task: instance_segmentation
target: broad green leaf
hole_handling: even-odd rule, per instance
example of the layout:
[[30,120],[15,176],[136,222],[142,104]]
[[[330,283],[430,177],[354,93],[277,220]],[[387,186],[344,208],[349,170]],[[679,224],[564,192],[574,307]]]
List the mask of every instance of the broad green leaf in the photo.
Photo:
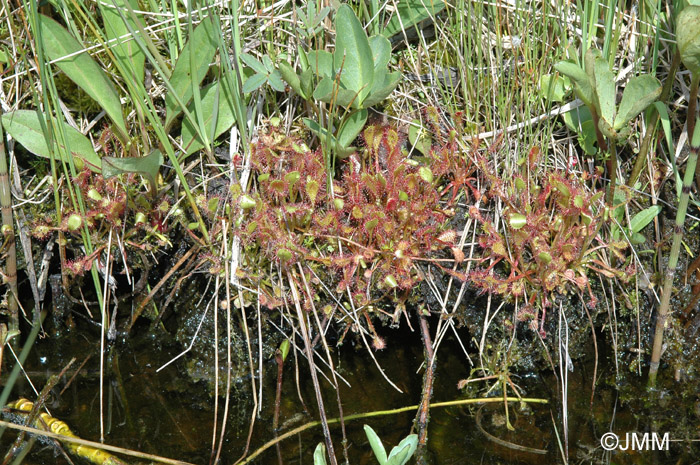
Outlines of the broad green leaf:
[[[227,130],[231,128],[235,121],[234,108],[234,97],[229,90],[229,85],[220,85],[221,81],[217,81],[203,88],[201,95],[202,99],[201,107],[204,126],[207,136],[211,138],[212,132],[212,124],[216,124],[212,135],[215,139]],[[203,140],[193,126],[189,119],[184,119],[182,127],[182,143],[187,155],[191,154],[204,147]],[[194,106],[190,104],[189,111],[194,112]],[[212,121],[216,115],[216,122]],[[217,108],[216,112],[213,110]]]
[[299,95],[304,99],[308,99],[310,96],[306,95],[304,91],[301,86],[301,82],[300,78],[296,73],[292,67],[286,62],[283,61],[278,64],[279,71],[283,80]]
[[570,62],[562,61],[553,66],[559,72],[571,79],[571,80],[574,85],[574,90],[578,98],[582,100],[586,106],[591,106],[593,102],[593,91],[589,77],[583,69],[576,64]]
[[124,158],[106,157],[102,157],[102,174],[105,179],[125,173],[134,173],[139,174],[145,177],[153,188],[155,188],[158,172],[163,163],[163,155],[158,149],[152,151],[149,155],[142,157],[128,157]]
[[[31,153],[44,158],[51,158],[52,151],[47,145],[40,121],[38,112],[33,110],[17,110],[2,116],[2,124],[8,133]],[[101,163],[100,158],[96,153],[89,139],[74,128],[61,121],[63,126],[67,144],[73,157],[82,159],[88,168],[95,172],[100,172]],[[54,124],[58,124],[58,120],[54,119]],[[58,152],[54,155],[58,158]]]
[[351,114],[340,129],[337,138],[340,145],[345,148],[350,146],[364,126],[368,117],[368,112],[366,109],[362,109]]
[[418,439],[417,434],[411,434],[402,440],[397,446],[393,448],[387,460],[387,465],[403,465],[407,463],[413,455],[417,447]]
[[268,55],[264,55],[263,58],[263,63],[268,73],[268,74],[272,73],[275,69],[274,65],[271,59]]
[[599,116],[610,125],[612,125],[615,117],[615,86],[614,77],[610,69],[606,60],[601,57],[595,59],[594,71],[595,79],[595,91],[597,98]]
[[335,74],[333,71],[333,55],[329,52],[322,50],[312,51],[308,53],[308,62],[310,67],[317,76],[330,78],[334,78]]
[[307,127],[319,137],[324,144],[330,136],[330,142],[334,145],[338,144],[336,139],[334,135],[328,132],[328,131],[325,127],[321,127],[317,122],[308,118],[303,118],[303,121]]
[[[144,78],[144,71],[145,55],[134,40],[130,37],[121,38],[130,33],[127,22],[133,31],[137,31],[144,28],[143,24],[137,25],[127,9],[138,10],[138,0],[107,0],[106,2],[100,3],[106,36],[111,41],[115,41],[109,45],[116,58],[128,68],[131,67],[134,73],[133,79],[139,82],[143,82]],[[137,21],[141,21],[140,16],[136,15]],[[120,14],[121,10],[123,17]]]
[[262,74],[255,74],[247,79],[244,83],[242,87],[243,93],[250,93],[256,90],[264,84],[268,79],[266,75]]
[[39,20],[44,50],[50,60],[59,60],[55,64],[77,85],[102,107],[115,125],[120,139],[124,141],[128,140],[128,133],[123,115],[119,96],[113,84],[108,77],[87,52],[80,52],[85,49],[71,34],[58,23],[52,19],[40,14]]
[[364,425],[364,430],[365,432],[371,447],[380,465],[384,465],[387,461],[387,455],[384,447],[381,440],[373,429],[369,425]]
[[549,101],[558,102],[563,102],[571,87],[571,82],[568,77],[549,74],[545,75],[542,75],[540,79],[540,91],[542,96]]
[[[210,64],[217,50],[217,42],[211,19],[207,16],[193,31],[192,35],[183,48],[179,56],[170,79],[172,90],[165,96],[166,110],[166,118],[165,127],[169,126],[182,110],[173,93],[178,96],[183,105],[187,105],[193,94],[192,83],[199,85],[206,75]],[[192,51],[194,60],[189,57]],[[192,70],[192,61],[195,65]]]
[[334,85],[334,81],[328,77],[324,77],[318,84],[315,89],[313,93],[313,97],[318,100],[329,102],[332,96],[333,89]]
[[313,93],[313,97],[318,100],[328,103],[334,101],[336,105],[339,105],[345,107],[351,107],[355,109],[359,108],[359,102],[356,92],[340,87],[339,89],[337,82],[329,78],[323,78],[318,84]]
[[632,233],[630,240],[631,243],[637,245],[642,244],[646,241],[646,237],[643,235],[639,233]]
[[678,16],[676,24],[676,33],[678,49],[684,66],[694,74],[700,74],[700,6],[694,5],[688,5],[682,10]]
[[335,20],[336,32],[336,48],[334,54],[334,67],[337,71],[342,67],[340,81],[345,88],[359,94],[359,105],[362,105],[363,100],[371,90],[374,72],[374,61],[367,36],[352,8],[344,3],[337,11]]
[[346,89],[342,88],[335,89],[333,98],[334,98],[336,104],[347,108],[360,109],[361,107],[359,101],[358,94],[354,91]]
[[323,443],[319,443],[316,448],[314,452],[314,465],[327,465],[326,459],[325,456],[325,446]]
[[662,210],[661,206],[655,205],[643,210],[636,214],[630,221],[630,229],[633,233],[637,233],[642,231]]
[[373,106],[381,102],[391,94],[398,84],[402,76],[401,72],[385,73],[380,72],[375,75],[375,81],[372,89],[369,95],[364,101],[362,105],[365,108]]
[[422,21],[435,16],[444,9],[445,3],[441,0],[399,0],[396,11],[383,31],[382,35],[389,38],[401,32],[403,28],[408,29],[416,25]]
[[582,106],[565,113],[561,116],[569,129],[575,132],[579,135],[579,142],[585,153],[590,156],[596,155],[597,151],[595,147],[597,141],[595,128],[592,121],[590,112],[587,106]]
[[661,85],[658,79],[650,75],[642,75],[630,79],[623,93],[613,127],[614,130],[618,131],[630,121],[634,119],[660,96],[662,89]]
[[265,66],[253,56],[244,52],[240,57],[243,62],[257,73],[265,75],[269,73],[268,72]]
[[388,39],[383,36],[376,35],[369,38],[369,42],[373,57],[375,76],[378,70],[384,70],[388,64],[391,56],[391,45]]
[[312,96],[313,92],[312,87],[313,89],[314,80],[312,75],[313,73],[312,69],[308,66],[301,74],[300,79],[301,83],[302,97],[308,100]]
[[602,57],[602,53],[597,49],[593,48],[589,48],[586,52],[584,56],[584,69],[589,78],[589,82],[590,82],[593,89],[595,92],[595,61]]
[[268,81],[270,85],[275,91],[280,92],[284,92],[286,87],[283,81],[280,72],[275,69],[268,75]]

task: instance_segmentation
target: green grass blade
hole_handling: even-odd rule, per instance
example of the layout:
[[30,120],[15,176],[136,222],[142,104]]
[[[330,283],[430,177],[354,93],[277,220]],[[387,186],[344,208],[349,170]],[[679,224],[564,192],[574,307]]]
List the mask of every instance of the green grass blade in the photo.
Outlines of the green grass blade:
[[417,0],[399,0],[396,11],[382,32],[382,35],[389,38],[401,32],[403,28],[408,29],[426,19],[433,17],[445,8],[445,3],[440,0],[433,1]]

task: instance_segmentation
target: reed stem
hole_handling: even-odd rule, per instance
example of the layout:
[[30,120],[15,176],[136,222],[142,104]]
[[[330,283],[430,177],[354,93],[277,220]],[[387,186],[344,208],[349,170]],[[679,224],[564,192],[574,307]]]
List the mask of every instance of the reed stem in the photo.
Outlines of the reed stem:
[[[700,149],[700,130],[692,136],[691,147],[683,180],[683,185],[675,222],[672,246],[667,267],[665,272],[661,303],[658,312],[649,372],[648,387],[655,387],[662,349],[664,332],[670,312],[670,303],[673,280],[678,262],[683,234],[683,230],[689,199],[689,195],[696,168],[697,160]],[[693,77],[693,86],[695,90],[695,98],[697,98],[697,88],[700,81],[700,75]],[[695,123],[695,114],[688,114],[688,122],[691,118]]]
[[[19,331],[19,325],[17,293],[17,269],[15,236],[12,209],[12,200],[10,190],[10,182],[4,134],[1,124],[0,126],[0,206],[2,213],[2,241],[5,252],[5,266],[3,271],[4,277],[8,285],[9,291],[7,298],[7,304],[10,317],[9,320],[9,334]],[[2,110],[0,107],[0,117],[2,117]]]

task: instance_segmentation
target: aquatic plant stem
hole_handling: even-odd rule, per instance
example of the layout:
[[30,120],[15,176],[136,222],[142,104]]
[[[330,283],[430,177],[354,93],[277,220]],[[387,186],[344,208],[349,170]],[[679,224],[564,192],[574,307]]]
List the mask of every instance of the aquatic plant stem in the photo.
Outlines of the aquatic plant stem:
[[[17,278],[16,249],[14,227],[12,209],[12,200],[10,192],[10,185],[9,174],[4,134],[2,127],[0,125],[0,205],[2,212],[2,241],[6,256],[5,261],[5,266],[3,271],[4,279],[8,285],[9,291],[7,298],[7,307],[10,315],[9,322],[9,334],[13,334],[19,332],[19,326],[17,292]],[[0,117],[2,117],[3,112],[0,106]]]
[[424,344],[425,360],[426,367],[423,382],[422,400],[417,414],[416,423],[418,434],[418,450],[416,463],[420,465],[428,464],[426,456],[427,432],[429,417],[430,400],[433,392],[434,371],[435,365],[435,352],[433,351],[429,328],[425,315],[421,314],[419,318],[422,339]]
[[[251,462],[268,449],[281,441],[297,435],[302,432],[317,426],[321,425],[321,421],[313,421],[288,431],[281,435],[269,441],[262,446],[240,463],[240,465],[245,465]],[[346,415],[343,419],[345,421],[400,414],[418,409],[420,405],[412,405],[395,409],[368,412],[350,415]],[[503,397],[494,397],[492,398],[462,399],[458,400],[433,403],[429,404],[431,408],[436,408],[469,405],[484,403],[503,403]],[[510,402],[518,402],[542,404],[548,404],[548,399],[508,397],[505,399]],[[340,423],[340,418],[331,418],[327,420],[328,425]]]
[[[276,435],[279,425],[279,417],[281,401],[283,374],[283,369],[284,359],[281,351],[278,348],[275,354],[275,359],[278,369],[277,375],[276,392],[273,419],[273,430]],[[278,444],[275,450],[277,450],[278,462],[281,465],[283,464],[283,458]]]
[[[648,387],[655,387],[663,343],[663,335],[670,311],[670,303],[673,281],[679,257],[685,219],[691,186],[695,173],[698,155],[700,151],[700,130],[692,136],[690,154],[687,161],[686,171],[683,180],[683,185],[675,222],[672,247],[667,268],[665,272],[661,303],[658,310],[652,353],[649,371]],[[687,118],[695,120],[695,114],[689,114]],[[694,76],[693,81],[697,81]]]

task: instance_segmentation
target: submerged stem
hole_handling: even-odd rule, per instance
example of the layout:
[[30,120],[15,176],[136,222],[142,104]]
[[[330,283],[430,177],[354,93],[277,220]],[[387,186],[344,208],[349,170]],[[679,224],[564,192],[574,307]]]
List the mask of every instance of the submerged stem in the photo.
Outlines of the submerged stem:
[[[656,379],[662,350],[664,330],[668,319],[673,280],[679,257],[685,219],[688,204],[691,185],[694,177],[700,145],[700,130],[692,138],[690,154],[688,158],[685,175],[674,228],[673,241],[668,264],[664,277],[664,282],[661,303],[658,312],[651,358],[648,383],[649,387],[655,387]],[[687,118],[695,120],[695,114],[689,114]]]

